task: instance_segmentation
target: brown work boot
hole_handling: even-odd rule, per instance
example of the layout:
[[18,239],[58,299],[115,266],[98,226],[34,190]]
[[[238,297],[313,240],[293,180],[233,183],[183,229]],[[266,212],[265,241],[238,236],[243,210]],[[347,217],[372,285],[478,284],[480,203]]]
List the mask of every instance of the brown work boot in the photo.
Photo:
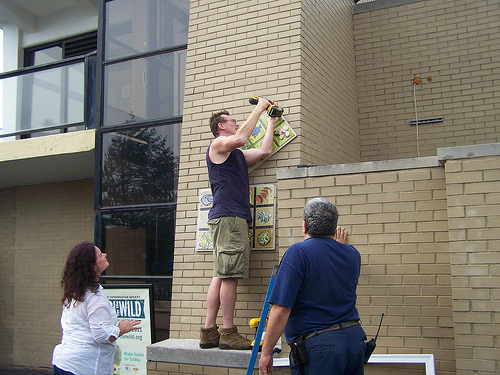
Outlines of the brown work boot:
[[251,340],[245,338],[238,334],[237,327],[234,326],[230,328],[220,328],[220,335],[219,348],[222,349],[249,350],[252,350]]
[[219,346],[219,343],[220,335],[218,331],[218,326],[212,326],[214,327],[205,328],[201,328],[200,331],[201,332],[200,337],[200,342],[199,344],[200,348],[204,349],[213,348]]

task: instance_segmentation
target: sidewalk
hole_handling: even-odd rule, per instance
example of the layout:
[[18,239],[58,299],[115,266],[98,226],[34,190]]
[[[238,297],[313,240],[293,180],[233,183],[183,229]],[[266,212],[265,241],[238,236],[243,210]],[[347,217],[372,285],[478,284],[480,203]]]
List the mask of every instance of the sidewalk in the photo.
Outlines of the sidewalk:
[[53,369],[39,370],[31,369],[20,367],[1,367],[0,365],[0,375],[48,375],[53,374]]

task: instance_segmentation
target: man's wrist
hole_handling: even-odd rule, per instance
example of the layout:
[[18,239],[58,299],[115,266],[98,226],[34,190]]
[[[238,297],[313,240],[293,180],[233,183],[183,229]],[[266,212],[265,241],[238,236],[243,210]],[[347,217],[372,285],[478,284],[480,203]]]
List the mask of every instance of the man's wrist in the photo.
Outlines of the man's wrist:
[[261,356],[272,356],[272,352],[273,348],[270,348],[270,349],[263,346],[261,350]]

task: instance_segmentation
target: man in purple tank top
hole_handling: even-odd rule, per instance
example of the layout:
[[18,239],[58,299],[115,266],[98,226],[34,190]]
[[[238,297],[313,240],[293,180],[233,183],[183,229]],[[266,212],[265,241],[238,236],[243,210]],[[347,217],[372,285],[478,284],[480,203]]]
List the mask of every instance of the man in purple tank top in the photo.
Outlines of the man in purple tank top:
[[[250,250],[248,232],[248,223],[252,220],[250,211],[248,167],[271,154],[275,117],[269,117],[267,130],[260,148],[241,150],[252,134],[261,115],[272,102],[261,97],[247,120],[240,126],[227,111],[214,112],[210,118],[210,128],[215,137],[206,151],[206,158],[213,199],[213,205],[209,213],[208,222],[212,237],[214,250],[214,275],[207,294],[207,309],[205,325],[201,329],[200,347],[204,349],[216,347],[223,349],[235,349],[252,350],[251,341],[239,335],[233,322],[237,291],[238,280],[249,276],[249,260]],[[219,309],[222,308],[223,324],[221,329],[215,324]]]

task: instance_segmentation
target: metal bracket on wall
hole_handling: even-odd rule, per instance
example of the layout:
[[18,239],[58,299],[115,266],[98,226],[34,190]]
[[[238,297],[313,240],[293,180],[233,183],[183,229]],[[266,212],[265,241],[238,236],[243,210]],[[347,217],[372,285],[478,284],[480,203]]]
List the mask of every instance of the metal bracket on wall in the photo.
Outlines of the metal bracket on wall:
[[[423,124],[434,123],[443,122],[445,118],[441,117],[437,117],[439,118],[433,118],[418,120],[418,124],[420,125]],[[413,120],[408,123],[411,125],[416,125],[416,121],[414,120]]]

